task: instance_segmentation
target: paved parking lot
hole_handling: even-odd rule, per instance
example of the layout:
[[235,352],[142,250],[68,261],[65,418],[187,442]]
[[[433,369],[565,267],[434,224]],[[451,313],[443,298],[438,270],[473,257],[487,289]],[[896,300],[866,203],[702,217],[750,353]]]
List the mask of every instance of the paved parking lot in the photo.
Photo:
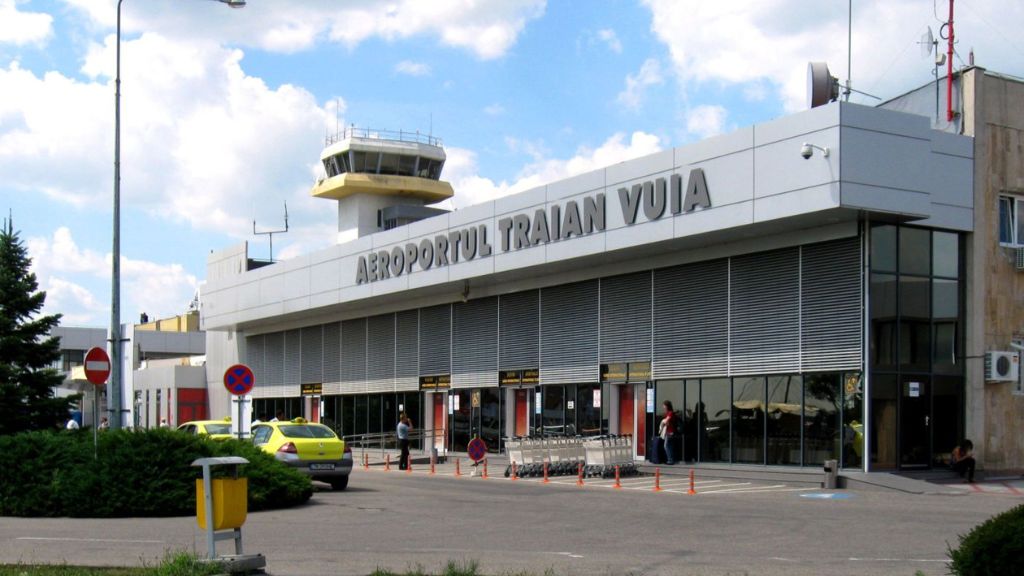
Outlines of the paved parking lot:
[[[580,483],[578,476],[566,475],[549,475],[547,481],[537,476],[521,476],[514,480],[509,476],[505,476],[507,465],[499,460],[488,472],[487,482],[512,482],[554,487],[571,487],[579,489],[614,490],[625,490],[654,494],[663,493],[693,495],[764,493],[784,493],[812,491],[817,489],[803,484],[799,485],[768,481],[727,479],[701,477],[693,481],[691,494],[690,480],[687,476],[678,474],[653,475],[649,473],[629,475],[620,475],[618,482],[612,477],[597,477],[585,476]],[[458,471],[454,462],[435,465],[432,472],[429,464],[414,465],[411,472],[398,470],[396,466],[385,467],[376,461],[363,471],[368,474],[395,474],[418,478],[425,476],[455,481],[476,480],[484,481],[482,467],[459,466]]]
[[[488,575],[523,570],[539,575],[550,569],[558,575],[793,575],[912,574],[919,569],[929,576],[945,573],[946,546],[979,522],[1020,502],[1017,498],[998,498],[966,491],[957,496],[917,495],[886,492],[840,492],[846,499],[804,497],[829,492],[769,488],[770,484],[725,487],[726,481],[698,485],[698,495],[685,495],[678,486],[659,493],[644,489],[644,478],[626,482],[631,487],[615,491],[605,479],[575,486],[575,479],[561,478],[551,486],[534,480],[430,475],[427,467],[411,473],[356,470],[346,492],[318,491],[307,505],[291,509],[251,514],[244,530],[246,551],[266,554],[269,572],[277,576],[366,575],[381,566],[400,571],[419,566],[434,571],[449,560],[477,560]],[[161,556],[165,550],[203,550],[203,537],[192,518],[152,519],[4,519],[0,524],[0,563],[33,562],[130,565]]]

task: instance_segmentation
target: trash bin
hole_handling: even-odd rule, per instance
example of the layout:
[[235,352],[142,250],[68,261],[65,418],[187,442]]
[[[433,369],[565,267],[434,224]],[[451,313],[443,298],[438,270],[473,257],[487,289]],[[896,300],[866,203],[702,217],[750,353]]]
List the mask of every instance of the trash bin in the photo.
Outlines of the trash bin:
[[[214,478],[210,480],[211,484],[213,515],[213,530],[219,530],[239,528],[245,523],[247,515],[247,477],[239,478]],[[204,479],[196,479],[196,515],[199,528],[205,530],[207,526]]]
[[838,482],[838,460],[826,460],[824,464],[824,479],[822,485],[823,489],[836,489]]

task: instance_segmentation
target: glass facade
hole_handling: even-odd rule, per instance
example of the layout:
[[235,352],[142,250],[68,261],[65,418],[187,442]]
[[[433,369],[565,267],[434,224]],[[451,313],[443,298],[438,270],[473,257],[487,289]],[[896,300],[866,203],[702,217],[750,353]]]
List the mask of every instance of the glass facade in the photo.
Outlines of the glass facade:
[[[870,328],[869,378],[870,434],[869,458],[872,469],[924,468],[941,462],[962,435],[963,359],[964,320],[961,236],[956,233],[890,224],[878,224],[870,227]],[[843,449],[849,457],[863,456],[852,449]],[[844,417],[844,428],[860,425]]]
[[861,376],[859,372],[843,372],[802,374],[657,381],[656,400],[658,407],[667,399],[683,416],[682,460],[687,461],[806,466],[823,464],[826,459],[837,459],[846,467],[862,466],[863,441]]

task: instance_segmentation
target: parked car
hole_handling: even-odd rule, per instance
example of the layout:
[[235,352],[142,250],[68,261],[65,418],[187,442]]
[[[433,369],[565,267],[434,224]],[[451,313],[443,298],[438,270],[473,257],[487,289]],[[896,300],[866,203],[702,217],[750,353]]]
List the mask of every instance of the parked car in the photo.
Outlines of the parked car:
[[178,426],[176,430],[195,435],[206,435],[213,439],[226,439],[232,437],[231,430],[231,422],[230,417],[220,420],[203,420],[186,422]]
[[353,458],[351,450],[330,428],[321,424],[311,423],[302,418],[296,418],[290,421],[264,422],[253,425],[252,430],[253,444],[278,459],[317,480],[328,483],[336,490],[343,490],[347,487],[353,464]]

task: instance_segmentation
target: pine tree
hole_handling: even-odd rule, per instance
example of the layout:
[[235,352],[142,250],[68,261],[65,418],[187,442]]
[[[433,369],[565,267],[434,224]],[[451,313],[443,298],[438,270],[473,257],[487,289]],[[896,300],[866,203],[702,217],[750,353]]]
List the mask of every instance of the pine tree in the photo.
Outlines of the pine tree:
[[30,430],[52,429],[61,426],[67,419],[74,398],[55,398],[53,388],[63,382],[63,376],[50,365],[60,358],[59,338],[48,336],[59,323],[60,315],[38,316],[45,302],[45,292],[39,292],[36,276],[30,271],[31,260],[18,234],[14,232],[12,219],[5,219],[0,235],[0,435]]

